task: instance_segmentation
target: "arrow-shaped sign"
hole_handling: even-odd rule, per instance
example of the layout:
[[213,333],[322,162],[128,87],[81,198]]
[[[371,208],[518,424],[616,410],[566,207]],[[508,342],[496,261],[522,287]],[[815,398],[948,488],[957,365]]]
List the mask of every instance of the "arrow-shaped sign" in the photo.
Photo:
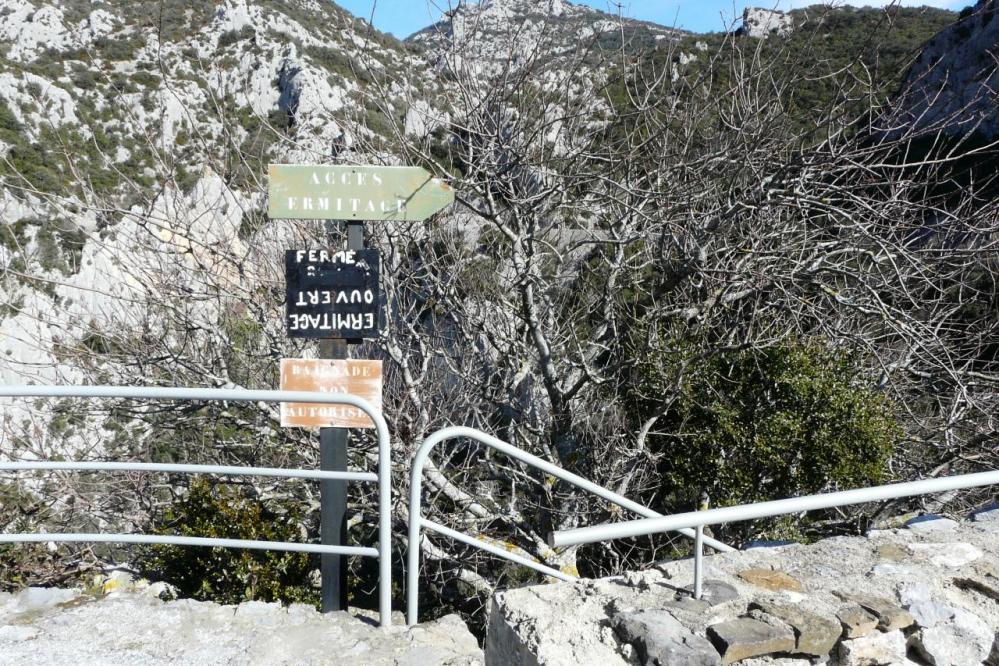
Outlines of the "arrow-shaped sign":
[[281,219],[335,219],[380,221],[403,220],[422,220],[453,202],[455,193],[450,186],[419,167],[299,165],[273,165],[269,165],[269,217]]

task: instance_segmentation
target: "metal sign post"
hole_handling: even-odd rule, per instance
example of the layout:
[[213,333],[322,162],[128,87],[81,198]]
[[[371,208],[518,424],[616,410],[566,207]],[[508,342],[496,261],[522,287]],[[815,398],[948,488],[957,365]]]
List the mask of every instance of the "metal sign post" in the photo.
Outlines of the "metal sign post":
[[[347,482],[326,479],[320,486],[320,542],[325,545],[345,545],[347,541]],[[321,613],[348,609],[348,580],[347,557],[334,554],[322,554],[321,559]],[[348,451],[348,428],[320,428],[320,471],[347,471]],[[320,343],[320,358],[337,359],[348,359],[348,344],[359,344],[363,339],[322,339]],[[347,250],[364,250],[363,222],[347,222]]]

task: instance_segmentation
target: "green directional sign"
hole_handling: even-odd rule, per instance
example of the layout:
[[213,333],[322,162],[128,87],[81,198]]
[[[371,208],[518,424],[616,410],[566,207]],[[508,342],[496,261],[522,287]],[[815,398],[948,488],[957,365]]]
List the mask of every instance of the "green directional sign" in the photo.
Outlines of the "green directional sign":
[[422,220],[453,202],[455,193],[450,186],[419,167],[299,165],[273,165],[269,165],[269,217],[281,219],[333,219],[379,221],[406,220]]

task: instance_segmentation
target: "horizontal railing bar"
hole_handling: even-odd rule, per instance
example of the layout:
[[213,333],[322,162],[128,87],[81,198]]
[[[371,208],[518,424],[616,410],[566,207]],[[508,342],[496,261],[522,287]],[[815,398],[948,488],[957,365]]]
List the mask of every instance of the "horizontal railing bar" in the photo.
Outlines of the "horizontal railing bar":
[[481,549],[504,559],[512,561],[563,581],[570,583],[578,579],[575,577],[522,556],[505,550],[492,544],[446,527],[430,520],[419,518],[421,526],[439,533],[476,548]]
[[369,547],[343,546],[219,538],[170,536],[165,535],[127,534],[99,533],[94,534],[78,533],[51,533],[5,534],[0,533],[0,543],[65,542],[122,543],[237,548],[331,554],[354,556],[379,557],[378,549]]
[[904,497],[999,484],[999,471],[992,471],[864,488],[729,507],[684,513],[658,518],[648,518],[549,533],[549,545],[556,547],[653,534],[685,528],[748,520],[855,504],[888,500]]
[[[0,386],[0,397],[119,398],[128,399],[228,401],[237,402],[295,402],[350,405],[362,410],[371,420],[377,434],[378,446],[378,549],[339,546],[307,545],[298,551],[350,555],[377,556],[379,560],[379,582],[378,586],[380,626],[391,625],[391,535],[390,512],[391,490],[391,447],[388,426],[380,410],[363,398],[349,394],[294,391],[203,388],[105,386],[63,386],[17,385],[13,386]],[[251,542],[232,540],[191,539],[171,542],[180,545],[214,545],[281,550],[271,545],[255,545]],[[158,543],[147,539],[151,535],[111,535],[95,541],[111,541],[114,536],[119,543]],[[64,535],[60,540],[73,540]],[[51,542],[54,535],[46,535]],[[101,535],[75,535],[79,537]],[[316,476],[312,478],[337,478]]]
[[209,474],[276,477],[367,482],[378,482],[377,474],[370,472],[327,471],[275,468],[158,463],[80,462],[19,461],[21,462],[0,462],[0,471],[41,470],[114,471],[129,471],[198,474]]
[[377,412],[369,402],[358,396],[350,394],[295,391],[240,389],[195,388],[108,386],[73,386],[22,385],[18,386],[0,386],[0,397],[62,397],[185,400],[248,402],[297,402],[352,405],[371,412]]

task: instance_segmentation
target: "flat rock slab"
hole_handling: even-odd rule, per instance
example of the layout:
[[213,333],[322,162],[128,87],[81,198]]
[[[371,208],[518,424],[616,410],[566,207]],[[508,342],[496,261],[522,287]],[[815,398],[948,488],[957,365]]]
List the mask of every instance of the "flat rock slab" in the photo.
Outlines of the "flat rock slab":
[[738,573],[739,577],[752,585],[773,591],[783,591],[802,592],[804,589],[800,581],[783,572],[765,569],[748,569]]
[[778,626],[751,618],[739,618],[708,626],[707,631],[708,637],[722,656],[722,664],[731,664],[746,658],[771,654],[792,652],[795,647],[795,636],[790,628]]
[[837,619],[823,616],[804,609],[797,605],[779,603],[765,600],[750,603],[750,609],[756,609],[776,618],[792,628],[796,642],[792,652],[820,657],[828,655],[842,634],[841,624]]
[[910,663],[906,656],[907,644],[904,634],[899,630],[885,633],[878,632],[859,638],[844,641],[840,643],[839,650],[840,666],[893,666]]
[[[739,593],[733,585],[721,581],[713,580],[704,580],[702,584],[702,595],[700,599],[693,599],[693,585],[684,589],[687,594],[678,599],[677,603],[682,604],[687,601],[700,602],[705,602],[709,607],[729,602],[739,598]],[[690,604],[691,609],[696,608],[698,605]]]
[[133,593],[116,593],[97,601],[76,591],[33,589],[0,600],[0,665],[91,664],[119,664],[133,666],[165,666],[169,664],[381,664],[387,666],[416,666],[426,664],[469,666],[485,663],[480,647],[462,620],[453,615],[410,628],[398,624],[382,630],[371,621],[343,612],[322,615],[313,607],[301,604],[284,607],[277,603],[249,602],[234,607],[185,599],[165,602],[151,596]]
[[857,638],[868,635],[877,629],[879,622],[878,618],[857,604],[851,603],[840,609],[837,613],[837,618],[840,622],[843,630],[843,636],[848,639]]
[[977,560],[982,557],[983,553],[980,549],[970,544],[958,542],[959,543],[915,543],[908,546],[913,554],[927,558],[934,565],[946,568],[959,568]]
[[642,664],[646,666],[717,666],[722,663],[718,652],[706,638],[693,634],[666,610],[649,610],[631,613],[622,613],[614,618],[614,626],[622,640],[632,645],[637,651]]
[[855,603],[878,618],[878,627],[884,631],[890,631],[898,629],[903,629],[913,624],[914,620],[911,614],[903,609],[893,602],[887,599],[871,595],[837,591],[833,593],[842,600]]

